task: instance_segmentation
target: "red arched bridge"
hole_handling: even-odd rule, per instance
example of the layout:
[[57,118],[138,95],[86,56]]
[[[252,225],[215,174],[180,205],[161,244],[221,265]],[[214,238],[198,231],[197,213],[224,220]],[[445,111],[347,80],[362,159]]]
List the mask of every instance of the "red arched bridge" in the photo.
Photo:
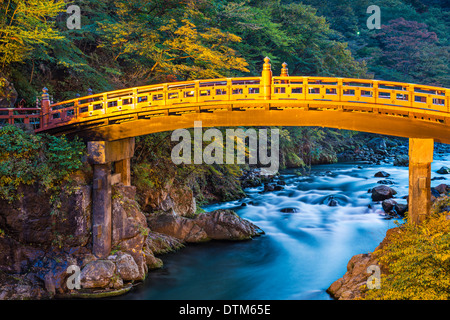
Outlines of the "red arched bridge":
[[[194,127],[194,121],[201,121],[204,127],[251,126],[319,126],[369,132],[410,138],[410,150],[409,215],[412,221],[420,222],[430,210],[430,166],[433,159],[434,141],[450,144],[450,89],[416,84],[374,80],[344,78],[289,76],[285,63],[279,76],[273,76],[269,59],[265,58],[262,74],[258,77],[225,78],[168,83],[138,87],[90,95],[56,103],[50,103],[48,93],[44,87],[40,108],[28,109],[0,109],[0,122],[13,124],[19,122],[34,125],[37,133],[77,135],[88,141],[90,160],[94,167],[94,198],[97,193],[98,228],[93,240],[110,238],[110,212],[110,198],[107,194],[111,180],[119,179],[125,184],[130,185],[130,160],[134,152],[134,137],[164,131]],[[110,163],[114,164],[119,176],[110,177]],[[108,252],[108,244],[100,243],[97,252]],[[94,227],[96,226],[94,211]]]

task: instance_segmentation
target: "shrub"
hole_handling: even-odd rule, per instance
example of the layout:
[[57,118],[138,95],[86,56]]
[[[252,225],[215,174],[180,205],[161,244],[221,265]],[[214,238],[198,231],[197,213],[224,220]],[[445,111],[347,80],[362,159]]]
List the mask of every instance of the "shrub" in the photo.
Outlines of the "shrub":
[[64,136],[58,137],[52,136],[45,134],[37,135],[25,131],[13,125],[6,125],[0,129],[0,198],[7,200],[11,202],[21,197],[17,192],[18,188],[21,184],[28,185],[37,183],[42,187],[43,191],[52,191],[56,193],[60,192],[62,184],[68,181],[71,174],[83,167],[83,157],[85,154],[85,147],[83,143],[77,139],[70,141]]
[[377,290],[371,290],[367,292],[366,299],[409,300],[441,300],[450,298],[450,220],[447,211],[442,212],[443,204],[449,204],[450,197],[441,197],[435,202],[431,215],[419,225],[407,223],[400,228],[400,232],[392,234],[387,244],[374,253],[382,265],[386,267],[388,271],[387,275],[382,275],[381,282],[381,288]]

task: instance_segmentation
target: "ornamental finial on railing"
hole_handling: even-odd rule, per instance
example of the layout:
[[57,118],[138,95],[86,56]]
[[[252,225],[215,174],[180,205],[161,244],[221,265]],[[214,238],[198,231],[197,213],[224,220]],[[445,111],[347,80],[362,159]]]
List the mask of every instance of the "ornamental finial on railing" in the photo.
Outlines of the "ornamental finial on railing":
[[270,58],[265,56],[264,61],[263,68],[261,78],[261,84],[263,88],[262,97],[262,99],[266,100],[270,100],[271,96],[271,91],[272,73],[271,69]]
[[289,76],[288,71],[287,64],[285,61],[282,65],[281,73],[280,76],[283,77],[287,77]]
[[264,59],[263,70],[263,71],[267,70],[271,70],[270,58],[266,56]]
[[42,92],[42,100],[49,100],[49,97],[48,90],[45,86],[42,90],[43,94]]

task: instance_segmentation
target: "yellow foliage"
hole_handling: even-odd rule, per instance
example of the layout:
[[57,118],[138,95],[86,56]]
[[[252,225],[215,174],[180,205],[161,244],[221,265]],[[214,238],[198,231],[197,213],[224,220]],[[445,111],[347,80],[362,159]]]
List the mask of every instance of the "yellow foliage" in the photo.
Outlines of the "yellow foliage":
[[441,204],[449,201],[448,197],[443,197],[438,199],[431,216],[420,225],[406,224],[400,227],[400,232],[391,234],[386,245],[374,253],[381,264],[387,268],[388,274],[381,277],[381,289],[368,291],[365,299],[433,300],[450,299],[450,221],[447,216],[447,212],[441,213],[435,208],[440,208]]

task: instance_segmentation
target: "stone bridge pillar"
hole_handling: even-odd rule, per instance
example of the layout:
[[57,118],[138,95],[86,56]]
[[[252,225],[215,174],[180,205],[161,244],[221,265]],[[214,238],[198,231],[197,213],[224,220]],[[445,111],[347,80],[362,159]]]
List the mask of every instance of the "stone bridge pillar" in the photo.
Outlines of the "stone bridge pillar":
[[409,138],[409,198],[408,200],[409,222],[418,224],[421,223],[430,212],[431,208],[431,164],[433,160],[434,143],[434,139],[429,139]]
[[[107,141],[92,141],[88,142],[88,158],[93,167],[92,223],[93,237],[93,254],[99,258],[105,258],[110,254],[112,238],[111,211],[111,185],[116,182],[122,182],[126,185],[130,185],[130,160],[134,153],[135,141],[134,137],[126,139],[109,142]],[[115,168],[116,174],[112,175],[112,163],[115,163]]]

